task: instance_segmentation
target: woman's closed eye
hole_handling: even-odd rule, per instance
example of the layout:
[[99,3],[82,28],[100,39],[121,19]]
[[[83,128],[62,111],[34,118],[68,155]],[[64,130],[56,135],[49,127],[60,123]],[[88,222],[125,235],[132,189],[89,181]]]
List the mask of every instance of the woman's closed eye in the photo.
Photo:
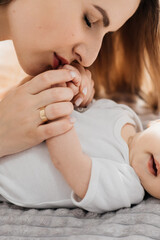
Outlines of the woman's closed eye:
[[92,24],[87,15],[85,13],[84,18],[84,20],[86,24],[89,28],[92,28]]

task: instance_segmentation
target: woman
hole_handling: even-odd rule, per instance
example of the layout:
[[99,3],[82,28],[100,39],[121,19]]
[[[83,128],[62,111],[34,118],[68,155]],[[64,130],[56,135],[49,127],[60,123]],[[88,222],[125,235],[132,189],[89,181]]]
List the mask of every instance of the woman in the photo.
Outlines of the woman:
[[[138,93],[141,85],[140,77],[142,72],[144,52],[148,54],[148,61],[154,63],[151,74],[156,91],[159,89],[158,79],[154,81],[159,70],[158,54],[155,50],[158,46],[157,26],[158,18],[158,0],[126,0],[89,0],[91,1],[81,0],[77,1],[71,0],[66,1],[64,0],[57,1],[49,0],[45,1],[41,0],[30,0],[26,1],[22,0],[0,0],[0,21],[1,25],[0,34],[0,40],[12,39],[14,44],[19,61],[24,71],[33,77],[29,81],[14,89],[0,102],[0,124],[1,128],[0,137],[0,157],[18,152],[31,147],[47,139],[65,132],[72,128],[73,124],[69,120],[68,116],[72,110],[72,106],[69,102],[73,97],[69,88],[55,87],[59,84],[63,84],[64,79],[68,81],[81,79],[81,83],[80,92],[74,97],[73,102],[80,106],[85,106],[89,104],[93,98],[94,92],[93,86],[89,72],[86,72],[85,67],[89,67],[94,62],[98,55],[104,36],[106,35],[100,56],[98,58],[94,72],[98,69],[98,73],[96,78],[96,89],[99,85],[98,76],[108,92],[112,92],[116,90],[122,90],[123,82],[127,85],[125,91]],[[79,71],[72,67],[71,74],[63,69],[57,70],[61,65],[74,63],[75,62]],[[47,124],[43,124],[43,120],[47,119],[51,120]],[[132,56],[133,62],[128,62]],[[158,94],[154,94],[158,99]],[[112,34],[108,32],[117,32]],[[146,41],[144,36],[147,36]],[[86,94],[86,87],[88,91]]]

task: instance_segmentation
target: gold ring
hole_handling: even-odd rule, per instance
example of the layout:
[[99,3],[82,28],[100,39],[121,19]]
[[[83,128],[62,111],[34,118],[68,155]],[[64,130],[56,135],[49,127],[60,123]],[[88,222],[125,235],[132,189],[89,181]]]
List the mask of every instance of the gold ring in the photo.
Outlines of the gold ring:
[[41,107],[43,108],[40,108],[40,118],[42,121],[43,122],[44,122],[48,121],[48,119],[45,112],[45,107]]

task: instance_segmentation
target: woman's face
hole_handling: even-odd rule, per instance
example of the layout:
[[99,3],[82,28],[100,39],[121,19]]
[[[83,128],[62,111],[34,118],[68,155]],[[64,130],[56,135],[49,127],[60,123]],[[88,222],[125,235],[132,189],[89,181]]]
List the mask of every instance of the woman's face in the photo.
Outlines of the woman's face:
[[44,0],[13,0],[9,5],[8,9],[9,29],[9,33],[10,37],[13,41],[17,54],[20,63],[25,72],[33,76],[51,68],[55,69],[60,65],[67,63],[70,64],[75,60],[85,67],[90,66],[95,60],[101,47],[103,38],[106,33],[115,31],[121,27],[135,12],[139,5],[140,0]]

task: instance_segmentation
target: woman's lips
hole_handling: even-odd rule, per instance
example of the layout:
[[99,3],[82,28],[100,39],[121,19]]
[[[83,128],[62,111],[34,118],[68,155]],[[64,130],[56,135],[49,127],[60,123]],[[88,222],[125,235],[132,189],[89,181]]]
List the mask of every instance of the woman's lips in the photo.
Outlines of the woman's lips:
[[53,57],[53,69],[57,69],[60,64],[60,61],[54,52]]
[[68,61],[57,54],[55,53],[53,53],[53,69],[56,69],[60,67],[58,66],[62,66],[66,64],[69,64]]

